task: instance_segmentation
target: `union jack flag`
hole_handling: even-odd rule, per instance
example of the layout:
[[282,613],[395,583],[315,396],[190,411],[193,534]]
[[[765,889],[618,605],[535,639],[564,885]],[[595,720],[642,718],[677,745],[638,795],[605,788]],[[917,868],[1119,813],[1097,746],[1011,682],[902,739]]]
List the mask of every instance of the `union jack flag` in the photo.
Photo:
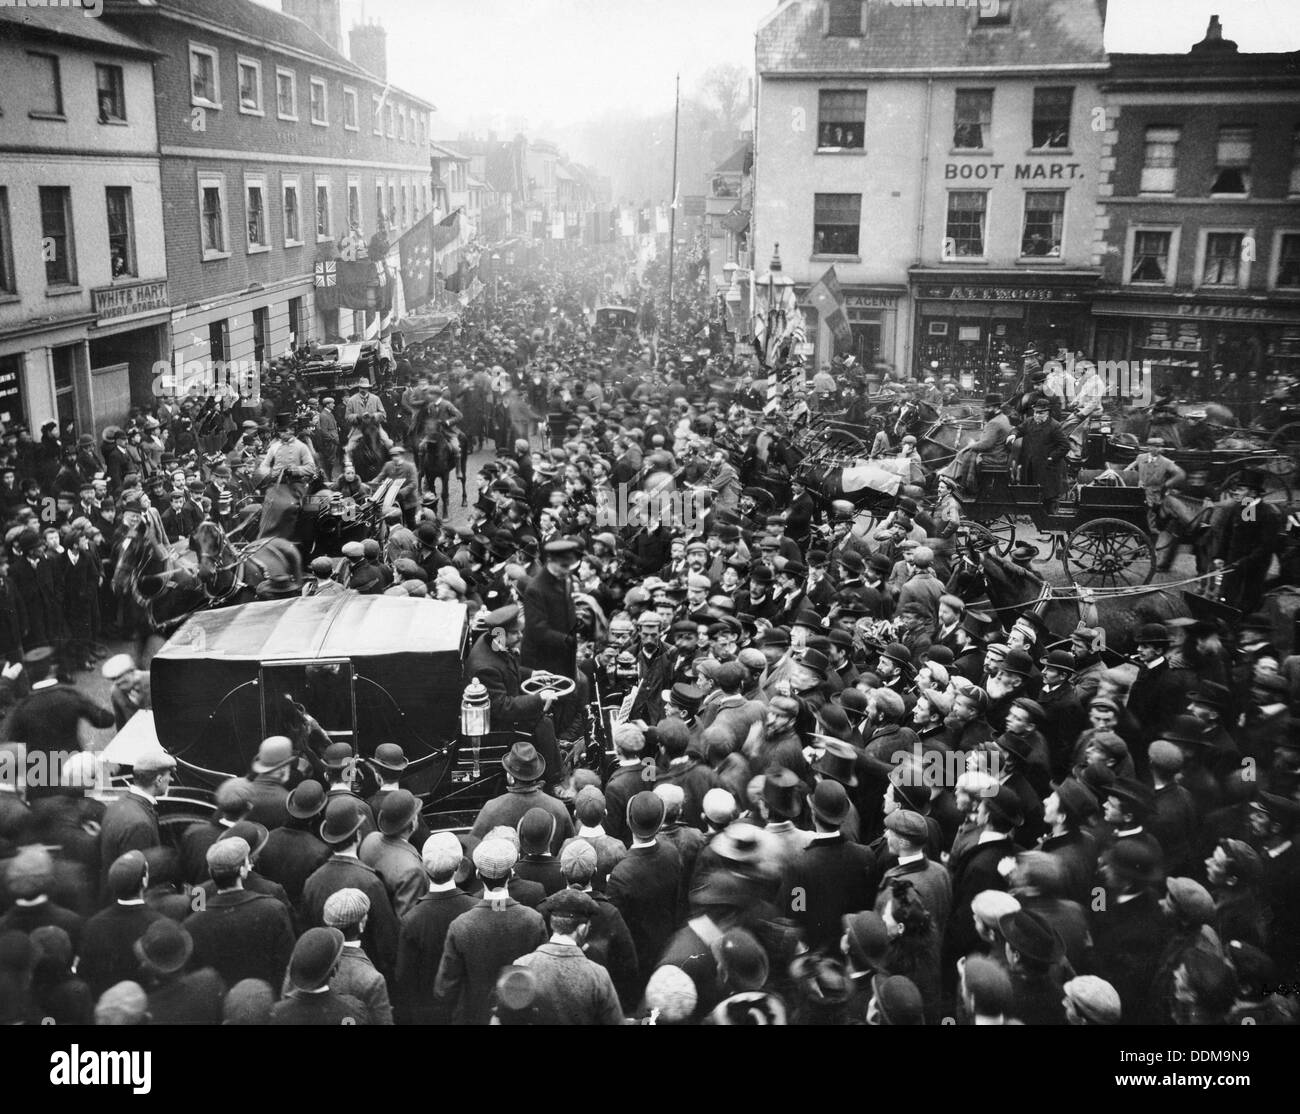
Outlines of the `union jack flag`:
[[335,287],[337,283],[337,261],[331,260],[315,263],[314,283],[317,288]]

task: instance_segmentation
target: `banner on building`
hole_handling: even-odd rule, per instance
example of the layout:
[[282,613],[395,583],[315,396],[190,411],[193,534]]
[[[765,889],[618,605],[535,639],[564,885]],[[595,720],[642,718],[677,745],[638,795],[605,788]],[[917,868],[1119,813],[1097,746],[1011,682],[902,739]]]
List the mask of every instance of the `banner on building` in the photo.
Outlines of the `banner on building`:
[[405,303],[408,310],[426,303],[431,295],[431,283],[434,267],[432,232],[435,223],[430,215],[423,218],[399,240],[400,268]]
[[366,261],[325,260],[315,263],[314,280],[317,307],[325,311],[340,309],[387,311],[392,306],[392,287],[386,267],[381,263]]
[[458,241],[462,231],[461,226],[462,215],[459,209],[454,212],[433,226],[430,233],[431,247],[434,252],[441,251]]

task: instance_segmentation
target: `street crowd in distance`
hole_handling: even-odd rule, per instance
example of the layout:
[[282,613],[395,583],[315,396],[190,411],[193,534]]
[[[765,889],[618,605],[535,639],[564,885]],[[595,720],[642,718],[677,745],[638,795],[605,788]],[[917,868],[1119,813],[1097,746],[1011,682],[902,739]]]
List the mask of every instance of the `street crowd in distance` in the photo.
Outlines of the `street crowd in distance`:
[[[1294,1024],[1300,971],[1300,730],[1300,657],[1283,654],[1256,575],[1241,620],[1146,615],[1107,640],[1100,619],[1055,631],[1034,608],[999,603],[998,588],[1031,565],[1033,547],[1003,555],[938,512],[934,476],[903,439],[881,450],[915,462],[889,512],[876,516],[829,494],[796,466],[797,397],[773,398],[751,356],[723,356],[724,328],[683,269],[671,304],[661,263],[636,278],[595,249],[524,269],[443,334],[323,400],[287,364],[266,377],[256,404],[164,400],[99,436],[6,429],[0,466],[8,570],[0,583],[7,771],[65,754],[56,778],[0,778],[0,1013],[11,1024],[870,1024]],[[119,726],[150,700],[145,644],[160,628],[159,602],[128,566],[139,539],[209,555],[205,529],[256,537],[282,494],[358,497],[388,480],[395,494],[369,530],[330,553],[291,545],[246,599],[379,592],[465,602],[472,622],[465,675],[488,689],[492,732],[506,737],[500,784],[465,830],[430,832],[422,800],[401,786],[409,755],[384,741],[360,756],[311,732],[266,738],[249,770],[220,784],[211,819],[165,834],[156,803],[173,789],[176,761],[162,750],[139,757],[122,792],[105,794],[101,759],[78,746],[80,725]],[[856,419],[956,385],[914,382],[836,358],[828,373]],[[997,447],[1054,402],[1031,373],[1012,391],[975,398]],[[597,333],[584,310],[610,299],[610,278],[637,313],[637,327]],[[71,681],[92,664],[112,680],[111,702],[101,707]],[[492,446],[497,456],[470,476],[464,517],[457,463]],[[521,688],[533,670],[572,679],[571,695]],[[670,482],[686,514],[640,514]],[[109,640],[136,645],[102,662]],[[787,351],[772,376],[797,375]]]

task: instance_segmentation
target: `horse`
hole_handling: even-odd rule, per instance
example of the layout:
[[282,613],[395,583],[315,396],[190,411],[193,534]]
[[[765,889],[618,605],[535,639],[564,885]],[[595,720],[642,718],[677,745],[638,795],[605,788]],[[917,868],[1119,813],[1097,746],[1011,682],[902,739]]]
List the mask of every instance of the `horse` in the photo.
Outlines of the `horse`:
[[362,416],[360,425],[361,437],[351,449],[351,459],[359,479],[365,483],[372,482],[389,458],[389,454],[381,435],[381,427],[377,416],[368,414]]
[[435,418],[420,424],[419,473],[425,490],[436,492],[437,485],[441,486],[442,517],[447,518],[449,511],[449,478],[454,471],[460,482],[462,490],[462,507],[468,506],[467,495],[468,438],[452,427]]
[[237,550],[230,542],[219,524],[209,519],[197,526],[192,536],[192,543],[198,554],[198,577],[212,607],[249,602],[255,598],[257,585],[263,580],[276,575],[289,575],[297,585],[302,583],[302,559],[296,545],[281,537],[262,538]]
[[145,520],[127,533],[120,544],[111,582],[113,592],[120,605],[123,629],[136,643],[141,652],[151,634],[167,635],[191,614],[206,605],[207,599],[195,570],[182,562],[174,548],[157,540],[156,533]]

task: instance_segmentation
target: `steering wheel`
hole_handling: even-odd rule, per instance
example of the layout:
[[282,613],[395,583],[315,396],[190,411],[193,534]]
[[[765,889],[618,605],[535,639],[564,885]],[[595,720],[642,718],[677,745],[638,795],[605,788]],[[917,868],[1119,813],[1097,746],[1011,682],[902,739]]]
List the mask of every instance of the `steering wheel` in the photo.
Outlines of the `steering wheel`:
[[533,675],[521,683],[521,690],[527,695],[540,695],[546,692],[552,692],[558,697],[567,696],[575,690],[575,682],[570,678],[555,674],[537,670]]

